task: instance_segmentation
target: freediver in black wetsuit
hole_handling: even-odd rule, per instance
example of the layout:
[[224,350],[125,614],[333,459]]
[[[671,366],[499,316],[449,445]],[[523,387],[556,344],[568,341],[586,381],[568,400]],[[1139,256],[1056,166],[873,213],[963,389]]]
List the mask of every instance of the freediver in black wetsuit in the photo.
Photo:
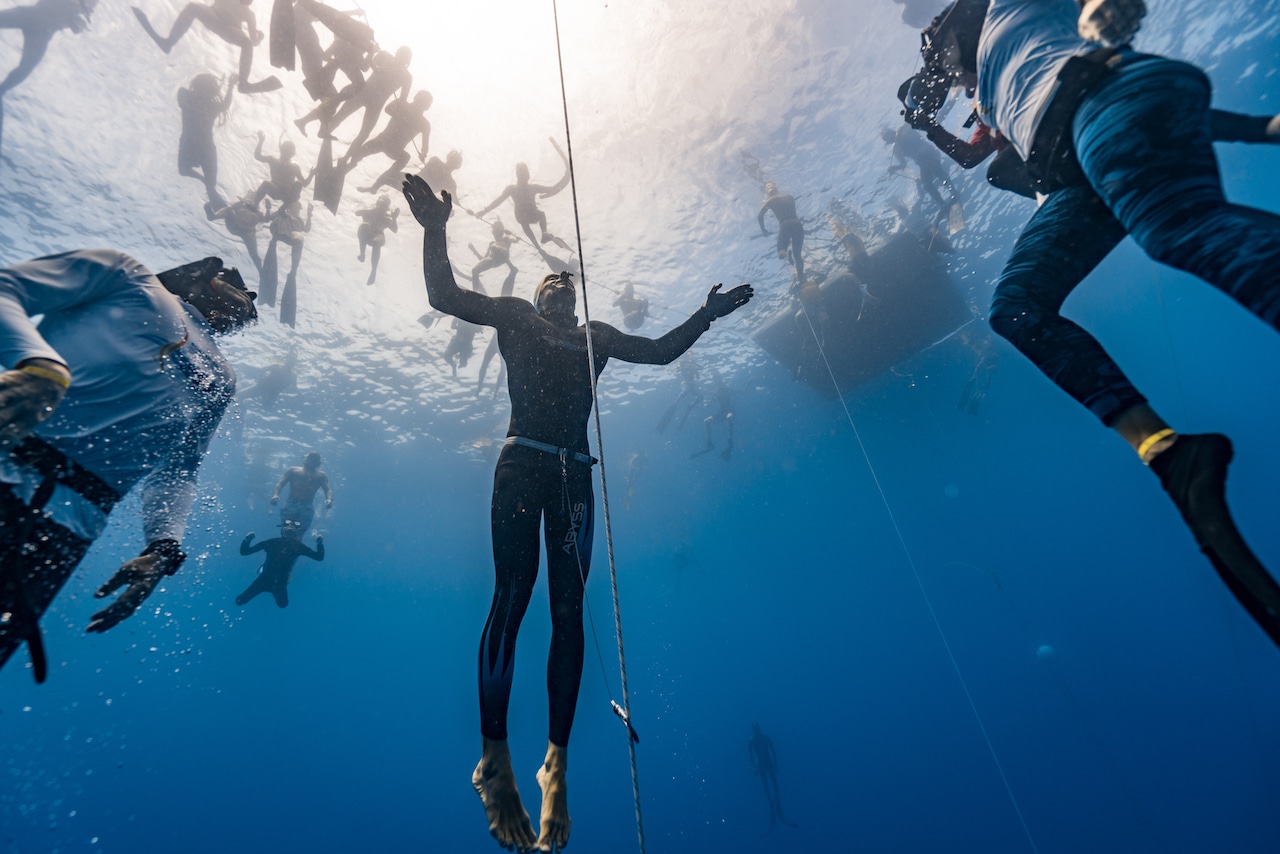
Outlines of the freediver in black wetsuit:
[[[567,745],[575,711],[583,660],[582,605],[592,539],[594,500],[586,426],[593,402],[587,375],[587,328],[577,323],[574,285],[567,273],[546,275],[537,289],[534,303],[514,297],[493,298],[458,286],[447,253],[445,227],[453,202],[447,192],[438,200],[423,179],[407,175],[403,188],[410,208],[424,229],[424,276],[431,306],[468,322],[494,327],[509,372],[508,385],[512,411],[506,442],[497,464],[491,508],[496,583],[493,603],[481,638],[479,672],[483,756],[471,779],[484,805],[491,833],[504,848],[549,850],[566,845],[570,828],[565,777]],[[539,568],[539,525],[545,528],[552,621],[552,636],[547,673],[550,711],[548,751],[537,776],[543,797],[538,837],[517,792],[508,746],[506,722],[518,629],[529,603]],[[690,319],[657,340],[628,335],[600,321],[590,323],[595,376],[611,358],[642,364],[668,364],[687,350],[715,319],[731,313],[752,298],[752,288],[745,283],[723,294],[717,284]]]
[[779,821],[790,827],[798,827],[794,823],[787,820],[782,810],[777,773],[777,758],[775,749],[771,738],[762,732],[758,723],[753,723],[753,735],[748,742],[748,752],[754,772],[761,778],[770,810],[770,824],[765,833],[770,832]]
[[297,559],[303,555],[317,561],[324,561],[325,552],[322,535],[316,534],[316,549],[311,549],[301,541],[304,529],[300,522],[291,519],[285,521],[281,527],[281,536],[252,544],[255,533],[248,533],[240,545],[240,555],[247,556],[260,551],[267,551],[267,557],[253,583],[235,599],[237,605],[244,606],[261,593],[270,592],[279,608],[288,607],[287,586]]

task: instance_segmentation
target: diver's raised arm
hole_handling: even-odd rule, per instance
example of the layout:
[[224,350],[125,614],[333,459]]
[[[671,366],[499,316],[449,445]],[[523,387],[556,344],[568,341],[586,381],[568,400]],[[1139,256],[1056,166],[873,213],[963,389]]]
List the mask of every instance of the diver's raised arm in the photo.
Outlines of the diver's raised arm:
[[683,323],[656,339],[625,334],[606,324],[593,325],[592,332],[602,335],[608,356],[632,363],[651,364],[668,364],[687,351],[710,326],[713,320],[726,316],[748,302],[754,294],[750,284],[742,284],[725,293],[720,292],[722,285],[718,284],[712,287],[704,303]]
[[485,295],[458,287],[447,253],[446,224],[452,209],[452,197],[444,190],[439,199],[421,177],[406,174],[403,184],[403,191],[410,210],[424,230],[423,255],[424,278],[429,301],[433,308],[472,323],[492,325],[498,312],[497,301]]

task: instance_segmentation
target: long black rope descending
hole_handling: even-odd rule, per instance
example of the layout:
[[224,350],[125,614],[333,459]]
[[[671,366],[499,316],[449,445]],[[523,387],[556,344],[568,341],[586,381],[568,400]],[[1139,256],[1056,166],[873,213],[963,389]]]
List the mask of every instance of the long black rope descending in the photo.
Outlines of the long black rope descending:
[[622,701],[622,709],[619,716],[627,726],[627,735],[640,854],[646,854],[634,734],[631,724],[631,714],[620,610],[618,585],[613,540],[596,378],[594,352],[590,323],[586,275],[573,162],[573,155],[556,0],[552,0],[556,37],[557,54],[566,136],[566,148],[577,239],[584,316],[587,328],[588,367],[593,401],[594,420],[600,469],[601,488],[612,598],[619,658]]

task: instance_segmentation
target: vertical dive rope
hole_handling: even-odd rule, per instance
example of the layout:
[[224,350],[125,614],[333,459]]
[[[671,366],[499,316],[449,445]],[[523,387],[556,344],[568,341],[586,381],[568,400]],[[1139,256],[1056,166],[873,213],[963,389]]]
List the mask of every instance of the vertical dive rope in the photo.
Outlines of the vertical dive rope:
[[887,514],[898,539],[919,590],[977,723],[1012,806],[1017,816],[1033,854],[1038,854],[1038,849],[974,699],[922,580],[912,555],[883,488],[825,353],[823,343],[814,326],[807,310],[804,315],[858,445],[881,498]]
[[590,329],[590,317],[587,294],[585,264],[573,162],[573,156],[556,0],[552,0],[558,63],[566,137],[566,147],[581,276],[583,308],[587,334],[588,366],[593,403],[594,420],[599,461],[602,499],[612,599],[619,658],[622,701],[622,718],[628,729],[627,738],[640,854],[645,854],[645,846],[634,732],[631,726],[631,713],[619,600],[618,584],[615,559],[598,397],[593,344]]

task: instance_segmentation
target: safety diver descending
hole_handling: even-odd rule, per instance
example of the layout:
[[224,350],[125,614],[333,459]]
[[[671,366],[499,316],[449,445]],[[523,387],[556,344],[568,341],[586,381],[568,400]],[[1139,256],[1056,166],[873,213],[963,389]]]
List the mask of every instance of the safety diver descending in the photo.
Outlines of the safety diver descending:
[[[1223,291],[1274,328],[1280,328],[1280,216],[1226,201],[1212,148],[1213,136],[1227,136],[1221,114],[1210,115],[1210,83],[1200,68],[1133,50],[1128,44],[1146,11],[1140,0],[1004,0],[959,0],[943,11],[927,33],[922,51],[936,78],[977,88],[979,117],[1025,165],[1026,181],[1046,198],[1022,233],[997,283],[989,323],[1059,386],[1122,436],[1155,472],[1222,580],[1265,632],[1280,646],[1280,588],[1238,534],[1225,501],[1225,478],[1233,453],[1231,442],[1220,434],[1180,435],[1165,423],[1090,334],[1059,314],[1066,297],[1128,234],[1154,259],[1193,274]],[[1237,138],[1280,142],[1280,119],[1236,121]]]
[[[590,323],[595,364],[587,365],[587,327],[578,325],[574,284],[567,273],[546,275],[538,287],[533,304],[515,297],[492,297],[457,286],[448,257],[444,228],[453,204],[448,192],[438,200],[422,178],[407,176],[403,188],[410,208],[424,229],[424,276],[431,306],[465,321],[494,327],[509,372],[508,385],[512,411],[506,441],[496,466],[491,515],[496,584],[494,598],[481,639],[479,661],[482,757],[471,779],[484,805],[492,835],[506,848],[550,850],[567,844],[570,827],[566,783],[567,748],[581,676],[584,645],[582,617],[584,589],[591,553],[594,501],[586,426],[593,401],[588,369],[598,376],[610,358],[645,364],[668,364],[688,349],[715,321],[747,303],[753,292],[745,283],[723,293],[714,285],[703,304],[689,319],[657,340],[627,335],[597,320]],[[536,777],[543,793],[539,835],[535,835],[518,793],[507,741],[506,717],[512,682],[517,634],[538,573],[539,523],[545,530],[552,626],[547,678],[550,712],[547,755]]]

